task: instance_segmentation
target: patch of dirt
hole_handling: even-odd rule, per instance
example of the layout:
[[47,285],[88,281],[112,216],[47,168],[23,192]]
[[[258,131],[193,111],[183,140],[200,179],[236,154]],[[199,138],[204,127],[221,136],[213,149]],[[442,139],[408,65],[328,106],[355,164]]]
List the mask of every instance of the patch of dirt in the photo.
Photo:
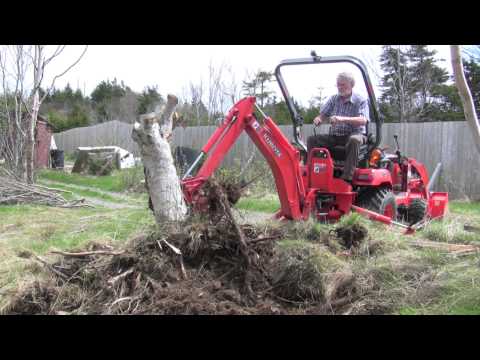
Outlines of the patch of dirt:
[[340,240],[341,244],[347,249],[355,248],[359,248],[360,244],[364,241],[368,233],[368,231],[365,227],[357,223],[350,225],[342,226],[335,228],[337,229],[332,230]]

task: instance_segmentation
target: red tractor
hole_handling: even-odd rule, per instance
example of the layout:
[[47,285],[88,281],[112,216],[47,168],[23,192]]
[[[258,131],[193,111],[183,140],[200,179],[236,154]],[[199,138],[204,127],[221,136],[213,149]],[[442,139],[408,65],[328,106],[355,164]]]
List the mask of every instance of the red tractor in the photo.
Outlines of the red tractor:
[[[200,190],[205,182],[219,166],[241,133],[245,131],[264,156],[273,173],[281,206],[281,208],[275,215],[276,219],[305,220],[312,216],[321,221],[334,221],[353,210],[375,220],[390,224],[395,224],[413,230],[412,226],[430,218],[438,218],[444,216],[448,202],[448,194],[441,192],[430,192],[429,187],[439,171],[435,171],[434,176],[429,183],[427,170],[424,165],[412,158],[404,157],[397,148],[396,154],[386,154],[380,147],[382,122],[379,116],[375,96],[365,65],[358,59],[350,56],[328,57],[321,57],[312,52],[311,57],[281,61],[274,72],[293,120],[293,142],[285,136],[275,122],[257,106],[255,97],[247,97],[236,103],[202,149],[200,154],[182,178],[182,187],[187,204],[200,209],[205,201]],[[280,72],[282,67],[309,64],[335,63],[345,62],[355,65],[361,72],[368,93],[371,119],[376,128],[375,134],[367,133],[368,143],[362,146],[358,165],[351,185],[341,179],[346,148],[339,146],[332,148],[313,148],[308,154],[300,132],[304,121],[297,111]],[[264,119],[258,119],[255,115],[256,107]],[[202,163],[195,176],[190,175]],[[397,222],[403,219],[405,223]]]

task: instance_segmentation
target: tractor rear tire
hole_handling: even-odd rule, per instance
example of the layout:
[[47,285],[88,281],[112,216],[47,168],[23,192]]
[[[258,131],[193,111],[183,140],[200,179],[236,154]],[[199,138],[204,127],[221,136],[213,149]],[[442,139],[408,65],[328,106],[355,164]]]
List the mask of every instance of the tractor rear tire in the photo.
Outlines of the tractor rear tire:
[[395,196],[391,190],[384,187],[378,188],[369,188],[360,193],[358,197],[357,204],[359,206],[383,215],[387,216],[392,219],[396,221],[398,213],[397,206]]

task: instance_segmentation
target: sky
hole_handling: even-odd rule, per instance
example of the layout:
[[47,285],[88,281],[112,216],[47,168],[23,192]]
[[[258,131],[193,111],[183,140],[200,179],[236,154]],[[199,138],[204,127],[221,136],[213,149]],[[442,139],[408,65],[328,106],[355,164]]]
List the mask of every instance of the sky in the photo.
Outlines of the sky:
[[[229,82],[232,76],[239,85],[248,75],[258,70],[273,71],[282,59],[309,57],[311,50],[315,50],[319,56],[353,55],[373,65],[378,69],[368,68],[378,97],[379,93],[375,73],[379,73],[378,60],[382,46],[375,45],[190,45],[90,45],[86,53],[79,63],[55,83],[55,87],[63,88],[68,82],[73,89],[78,88],[88,96],[101,80],[121,80],[134,91],[140,92],[147,86],[157,85],[159,92],[163,95],[171,93],[181,97],[186,94],[189,83],[197,84],[202,80],[205,85],[208,81],[208,70],[211,63],[217,70],[224,64],[224,76]],[[291,66],[284,74],[285,80],[292,96],[299,98],[304,104],[320,86],[325,89],[323,93],[334,91],[335,74],[339,68],[321,69],[321,64],[313,70],[313,66],[308,66],[308,71],[301,70],[290,72]],[[64,71],[82,52],[85,46],[69,45],[61,55],[49,64],[46,71],[44,84],[49,84],[53,76]],[[447,60],[437,63],[451,73],[449,45],[428,46],[438,51],[437,57]],[[274,85],[271,90],[278,91],[278,85]],[[51,52],[56,46],[49,46]],[[362,91],[360,84],[356,89]],[[232,71],[227,71],[228,66]]]

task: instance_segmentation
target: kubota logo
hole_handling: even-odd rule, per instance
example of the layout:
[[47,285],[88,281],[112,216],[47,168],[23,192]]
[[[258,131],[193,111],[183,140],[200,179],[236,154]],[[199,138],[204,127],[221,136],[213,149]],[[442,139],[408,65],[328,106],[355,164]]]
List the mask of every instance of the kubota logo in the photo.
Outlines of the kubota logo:
[[268,135],[267,133],[263,133],[265,134],[263,136],[267,144],[270,146],[277,157],[281,157],[281,153],[280,151],[275,144]]

